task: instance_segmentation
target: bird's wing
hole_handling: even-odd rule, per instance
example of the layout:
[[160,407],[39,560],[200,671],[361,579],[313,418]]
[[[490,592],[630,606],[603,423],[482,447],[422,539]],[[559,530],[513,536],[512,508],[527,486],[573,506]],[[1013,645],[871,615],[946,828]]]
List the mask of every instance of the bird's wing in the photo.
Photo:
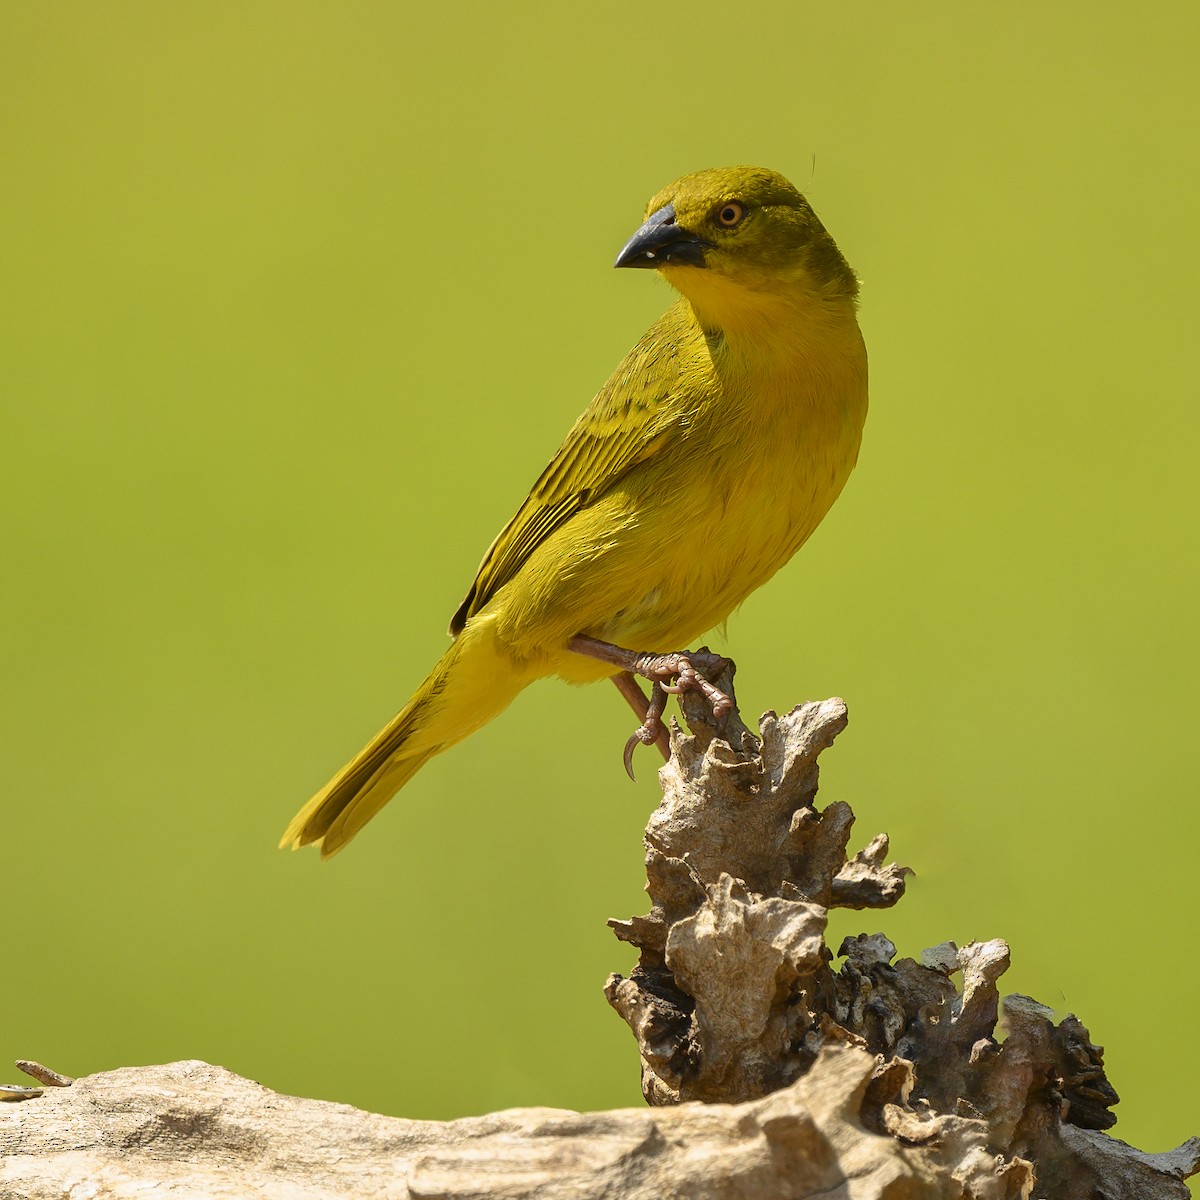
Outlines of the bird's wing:
[[450,632],[454,635],[517,573],[539,545],[574,514],[602,496],[633,467],[662,452],[682,430],[687,422],[686,406],[678,401],[680,342],[670,320],[677,315],[671,309],[630,352],[577,421],[513,518],[502,530],[484,556],[471,589],[451,621]]

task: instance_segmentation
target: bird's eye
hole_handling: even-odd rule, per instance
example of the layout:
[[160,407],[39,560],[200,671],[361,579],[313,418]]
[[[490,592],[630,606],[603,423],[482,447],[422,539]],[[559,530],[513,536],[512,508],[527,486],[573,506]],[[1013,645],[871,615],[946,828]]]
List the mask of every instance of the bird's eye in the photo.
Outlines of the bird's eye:
[[717,214],[718,223],[727,228],[734,228],[741,222],[744,216],[744,206],[738,202],[732,201],[723,206]]

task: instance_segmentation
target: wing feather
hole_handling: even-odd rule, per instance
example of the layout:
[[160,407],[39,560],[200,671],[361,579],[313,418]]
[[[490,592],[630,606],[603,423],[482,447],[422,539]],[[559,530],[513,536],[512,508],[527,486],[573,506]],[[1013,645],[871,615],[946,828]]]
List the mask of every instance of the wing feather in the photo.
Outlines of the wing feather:
[[575,514],[607,493],[631,468],[668,448],[687,424],[687,407],[679,398],[681,343],[691,331],[678,305],[667,311],[632,349],[575,424],[517,512],[486,552],[472,587],[450,623],[450,634],[459,634],[468,619],[485,606],[551,534]]

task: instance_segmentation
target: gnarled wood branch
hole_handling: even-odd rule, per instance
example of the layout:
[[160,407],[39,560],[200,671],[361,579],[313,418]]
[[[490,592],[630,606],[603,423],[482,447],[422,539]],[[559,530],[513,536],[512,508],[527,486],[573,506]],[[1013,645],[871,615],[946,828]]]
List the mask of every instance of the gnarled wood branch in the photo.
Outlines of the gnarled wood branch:
[[[665,794],[646,831],[649,914],[612,925],[641,955],[629,979],[613,975],[605,993],[636,1035],[648,1108],[586,1114],[530,1108],[444,1123],[390,1119],[334,1104],[279,1095],[217,1067],[195,1062],[114,1071],[74,1081],[34,1064],[22,1064],[44,1087],[0,1090],[17,1103],[0,1106],[0,1196],[14,1200],[87,1200],[147,1196],[233,1200],[338,1197],[570,1200],[775,1200],[1027,1200],[1031,1197],[1184,1200],[1200,1159],[1200,1138],[1166,1154],[1144,1154],[1105,1134],[1116,1098],[1086,1027],[1023,997],[998,994],[1009,951],[1002,941],[933,947],[919,961],[900,959],[883,933],[843,941],[839,970],[824,939],[829,908],[886,908],[902,898],[908,869],[887,863],[886,836],[848,855],[854,815],[844,802],[817,809],[818,756],[846,726],[846,705],[835,699],[764,717],[757,737],[734,714],[719,734],[701,702],[683,698],[690,734],[672,730],[673,757],[661,774]],[[732,695],[732,672],[717,682]]]
[[[691,733],[672,730],[672,757],[660,773],[664,796],[645,833],[649,914],[611,923],[617,935],[640,949],[639,962],[629,978],[612,975],[605,992],[639,1041],[644,1096],[651,1105],[752,1101],[805,1077],[832,1045],[856,1045],[876,1057],[873,1088],[888,1094],[868,1125],[907,1144],[936,1145],[950,1121],[960,1150],[967,1125],[981,1150],[1014,1167],[995,1196],[1126,1197],[1130,1200],[1189,1196],[1182,1178],[1200,1162],[1200,1139],[1166,1155],[1146,1155],[1100,1133],[1116,1122],[1110,1108],[1119,1099],[1103,1070],[1103,1053],[1073,1014],[1056,1023],[1051,1010],[1023,996],[1000,997],[997,983],[1009,965],[1009,948],[1001,939],[960,947],[948,942],[926,951],[921,960],[895,959],[896,947],[881,933],[844,940],[838,970],[824,936],[830,908],[888,908],[903,896],[908,868],[886,863],[888,839],[881,834],[848,858],[854,814],[844,801],[817,808],[818,757],[847,726],[846,706],[839,698],[803,705],[783,716],[767,713],[756,738],[738,720],[719,732],[701,700],[686,695],[682,701]],[[732,696],[732,670],[716,683]]]

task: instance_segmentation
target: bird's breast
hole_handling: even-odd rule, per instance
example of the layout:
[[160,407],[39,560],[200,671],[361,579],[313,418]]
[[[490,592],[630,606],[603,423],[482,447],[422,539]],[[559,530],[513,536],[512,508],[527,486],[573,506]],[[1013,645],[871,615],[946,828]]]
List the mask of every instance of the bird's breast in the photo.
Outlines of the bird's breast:
[[615,612],[601,636],[620,644],[649,649],[678,649],[721,622],[751,593],[783,566],[815,530],[840,492],[856,461],[866,410],[866,373],[860,338],[842,353],[825,356],[820,371],[791,364],[753,363],[726,371],[711,405],[689,431],[667,468],[629,480],[630,522],[644,542],[654,546],[652,576],[629,572],[637,594]]
[[565,649],[572,636],[582,633],[641,652],[684,649],[718,624],[791,558],[820,522],[840,492],[856,460],[866,411],[866,359],[853,318],[819,345],[809,330],[802,341],[753,342],[747,350],[695,340],[678,355],[679,371],[667,401],[680,413],[673,437],[546,538],[519,573],[491,600],[499,644],[533,670],[583,682],[613,670]]

